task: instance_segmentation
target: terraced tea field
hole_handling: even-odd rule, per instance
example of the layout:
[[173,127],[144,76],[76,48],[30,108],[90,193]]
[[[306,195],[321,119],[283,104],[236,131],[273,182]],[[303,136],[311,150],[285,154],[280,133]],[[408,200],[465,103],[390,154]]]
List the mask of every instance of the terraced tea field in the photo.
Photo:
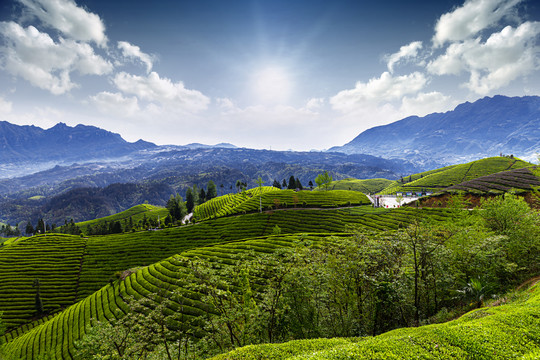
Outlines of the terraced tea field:
[[13,339],[8,335],[7,353],[18,359],[34,359],[47,353],[52,354],[52,359],[72,359],[74,341],[81,338],[92,319],[105,321],[119,317],[128,311],[128,306],[124,300],[130,296],[138,299],[160,291],[161,295],[175,300],[170,310],[183,313],[189,319],[207,315],[208,305],[200,301],[201,295],[184,287],[187,280],[194,277],[188,260],[195,257],[219,266],[233,262],[242,254],[249,255],[253,252],[258,253],[268,253],[282,247],[289,247],[299,241],[309,241],[313,243],[329,241],[336,236],[351,236],[347,234],[312,234],[306,233],[301,236],[293,235],[271,236],[190,250],[138,270],[122,280],[117,280],[44,322],[40,323],[24,334]]
[[373,209],[370,205],[346,209],[310,210],[302,209],[293,209],[214,219],[199,224],[162,230],[100,236],[83,237],[57,234],[22,239],[10,245],[0,249],[0,265],[3,270],[0,274],[0,308],[10,330],[32,321],[35,315],[34,304],[35,290],[32,285],[34,278],[40,278],[42,297],[46,311],[52,313],[83,299],[98,290],[112,279],[116,279],[117,273],[132,268],[146,266],[178,253],[199,247],[235,241],[256,236],[272,235],[275,226],[279,227],[282,234],[317,232],[315,233],[338,233],[350,231],[352,227],[378,231],[399,228],[418,218],[445,219],[451,214],[444,209],[422,209],[402,208],[393,210],[387,209]]
[[[381,178],[377,179],[354,179],[350,178],[350,179],[339,180],[331,182],[328,187],[329,190],[348,190],[357,191],[361,192],[365,194],[373,194],[377,193],[390,186],[396,183],[395,181]],[[325,188],[316,188],[313,190],[320,191],[325,191]]]
[[203,220],[211,218],[240,214],[250,213],[259,211],[260,203],[262,204],[262,209],[267,210],[289,208],[307,208],[311,207],[322,208],[332,208],[350,206],[366,205],[371,204],[369,200],[364,194],[355,191],[341,190],[337,190],[324,192],[314,191],[307,191],[281,190],[274,188],[264,188],[259,200],[259,194],[254,191],[249,194],[237,194],[229,196],[224,199],[218,198],[214,199],[196,207],[194,211],[194,215],[197,220]]
[[538,171],[536,167],[532,167],[502,172],[484,176],[452,186],[446,189],[445,192],[451,192],[462,191],[481,195],[486,194],[501,194],[505,192],[512,191],[517,193],[531,191],[535,187],[540,186],[540,178],[534,173]]
[[131,218],[132,223],[136,224],[144,218],[155,220],[160,219],[163,221],[169,213],[166,208],[147,204],[141,204],[132,207],[122,212],[102,218],[76,223],[76,224],[84,233],[88,227],[102,224],[106,222],[109,223],[119,221],[124,225]]
[[[504,171],[532,166],[532,164],[515,158],[497,157],[490,158],[479,160],[464,164],[452,166],[446,168],[438,169],[439,171],[428,173],[424,173],[412,176],[412,181],[404,183],[398,182],[383,190],[380,194],[394,194],[397,192],[418,192],[422,191],[437,192],[454,185],[480,177]],[[408,181],[408,177],[404,177],[404,181]]]

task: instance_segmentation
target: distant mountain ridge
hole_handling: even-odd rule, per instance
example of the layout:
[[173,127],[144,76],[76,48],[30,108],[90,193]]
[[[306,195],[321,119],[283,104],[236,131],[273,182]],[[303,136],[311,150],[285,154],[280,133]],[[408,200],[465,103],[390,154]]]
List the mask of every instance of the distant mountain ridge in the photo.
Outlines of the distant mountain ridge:
[[133,143],[128,142],[119,135],[93,126],[79,125],[71,127],[63,123],[59,123],[50,129],[44,129],[34,126],[20,126],[4,121],[0,121],[0,155],[1,163],[9,163],[25,161],[52,161],[56,160],[69,161],[120,157],[141,150],[156,148],[155,144],[141,140]]
[[492,97],[486,97],[471,103],[467,102],[459,105],[452,111],[444,113],[435,113],[422,117],[412,116],[387,125],[375,127],[364,131],[346,145],[331,148],[330,151],[337,151],[349,154],[358,153],[374,155],[391,159],[402,158],[427,167],[435,165],[453,164],[501,154],[511,154],[524,158],[529,157],[540,151],[540,96],[508,97],[499,95]]

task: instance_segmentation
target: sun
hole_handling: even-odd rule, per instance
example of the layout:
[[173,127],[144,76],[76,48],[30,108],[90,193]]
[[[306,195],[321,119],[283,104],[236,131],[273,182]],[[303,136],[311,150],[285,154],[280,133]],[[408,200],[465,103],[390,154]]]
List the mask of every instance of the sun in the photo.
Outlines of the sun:
[[261,69],[253,74],[252,81],[253,94],[260,103],[267,104],[284,104],[289,100],[292,89],[292,83],[291,78],[285,68],[277,66],[269,66]]

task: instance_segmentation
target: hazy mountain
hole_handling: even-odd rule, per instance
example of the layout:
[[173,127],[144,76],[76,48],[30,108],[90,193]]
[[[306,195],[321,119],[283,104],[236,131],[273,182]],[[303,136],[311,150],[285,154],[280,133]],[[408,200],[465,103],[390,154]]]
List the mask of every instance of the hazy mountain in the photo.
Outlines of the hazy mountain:
[[500,154],[511,154],[524,158],[530,157],[540,151],[540,96],[515,97],[495,96],[484,98],[472,103],[467,102],[446,113],[435,113],[422,117],[412,116],[390,124],[369,129],[363,132],[346,145],[332,148],[331,151],[338,151],[350,154],[357,153],[370,154],[386,158],[403,158],[428,167],[433,167],[439,164],[452,164]]
[[153,148],[157,145],[142,140],[132,143],[125,141],[120,135],[93,126],[79,125],[71,127],[63,123],[59,123],[53,127],[45,130],[35,126],[23,126],[15,125],[5,121],[0,121],[0,157],[2,163],[50,161],[60,160],[64,162],[108,158],[117,158],[141,150]]
[[[395,179],[416,170],[411,164],[403,161],[381,159],[370,155],[315,152],[301,152],[216,148],[201,148],[192,150],[180,149],[161,151],[154,150],[141,153],[125,161],[101,163],[74,164],[67,166],[57,166],[51,169],[22,177],[0,180],[0,221],[11,223],[30,220],[35,223],[37,218],[45,216],[52,221],[62,224],[66,217],[72,217],[77,221],[92,219],[96,216],[124,210],[143,201],[155,204],[164,204],[172,193],[184,195],[187,188],[196,185],[204,188],[210,179],[216,183],[219,195],[236,191],[236,180],[247,182],[249,188],[257,186],[255,180],[260,176],[266,185],[272,185],[274,179],[282,182],[292,176],[297,177],[305,187],[322,171],[328,170],[336,180],[349,177],[362,178],[382,178]],[[133,189],[133,184],[139,185],[136,196],[125,196]],[[103,197],[100,188],[108,189]]]

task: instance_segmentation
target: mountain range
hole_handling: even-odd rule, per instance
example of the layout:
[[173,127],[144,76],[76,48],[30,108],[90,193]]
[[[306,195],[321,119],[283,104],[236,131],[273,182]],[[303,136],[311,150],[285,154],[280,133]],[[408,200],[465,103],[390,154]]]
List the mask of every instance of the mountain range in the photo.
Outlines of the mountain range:
[[418,165],[428,168],[465,162],[485,157],[503,154],[512,154],[520,158],[531,159],[540,151],[540,97],[536,96],[515,97],[495,96],[480,99],[472,103],[468,102],[459,105],[452,111],[430,114],[424,117],[412,116],[387,125],[375,127],[364,131],[347,144],[329,149],[350,154],[356,153],[369,154],[389,159],[406,159]]

